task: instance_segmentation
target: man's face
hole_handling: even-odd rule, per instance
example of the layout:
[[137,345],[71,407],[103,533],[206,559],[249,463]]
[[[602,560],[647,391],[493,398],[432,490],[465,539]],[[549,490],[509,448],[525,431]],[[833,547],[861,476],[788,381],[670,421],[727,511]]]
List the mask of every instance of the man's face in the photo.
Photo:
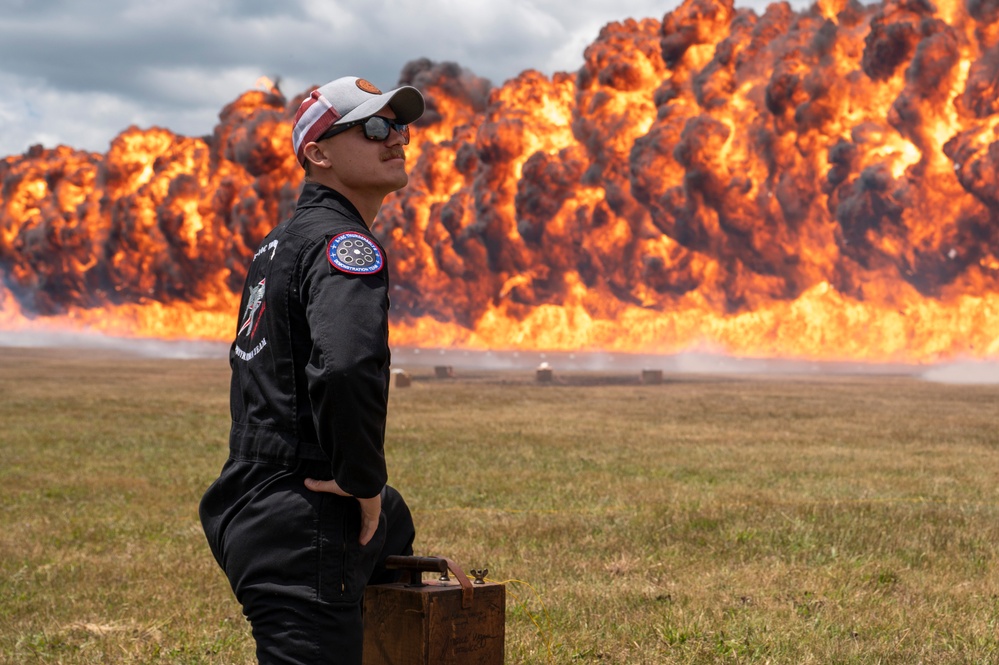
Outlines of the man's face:
[[[380,140],[367,138],[363,127],[359,125],[319,142],[332,164],[329,175],[336,180],[335,188],[346,194],[354,192],[383,196],[408,184],[408,175],[405,169],[405,140],[400,132],[392,128],[387,138]],[[394,121],[395,115],[389,106],[374,114]]]

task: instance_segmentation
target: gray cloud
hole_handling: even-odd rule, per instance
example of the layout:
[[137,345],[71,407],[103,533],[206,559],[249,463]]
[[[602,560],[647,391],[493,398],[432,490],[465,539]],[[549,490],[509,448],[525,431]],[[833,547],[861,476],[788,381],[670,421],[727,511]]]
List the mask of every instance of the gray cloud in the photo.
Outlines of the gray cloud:
[[140,0],[0,0],[0,147],[0,156],[18,154],[34,144],[65,145],[103,153],[113,137],[130,125],[166,127],[180,134],[198,135],[210,133],[223,106],[255,85],[260,76],[281,77],[283,90],[291,95],[344,74],[362,75],[383,87],[394,86],[405,63],[418,58],[455,62],[498,85],[528,68],[544,72],[575,71],[582,63],[582,52],[607,22],[661,16],[676,6],[676,1],[624,0],[609,4],[604,0],[427,0],[421,3],[401,3],[396,0],[175,0],[151,3]]

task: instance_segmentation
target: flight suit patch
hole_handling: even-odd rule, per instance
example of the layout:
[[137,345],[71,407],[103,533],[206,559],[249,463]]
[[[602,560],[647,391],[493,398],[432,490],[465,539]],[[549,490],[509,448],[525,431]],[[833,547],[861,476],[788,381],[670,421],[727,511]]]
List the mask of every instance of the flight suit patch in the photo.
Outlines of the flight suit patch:
[[368,238],[360,234],[351,232],[345,232],[333,237],[329,242],[327,249],[327,256],[331,265],[342,272],[350,274],[374,274],[381,270],[384,265],[383,255],[379,248]]

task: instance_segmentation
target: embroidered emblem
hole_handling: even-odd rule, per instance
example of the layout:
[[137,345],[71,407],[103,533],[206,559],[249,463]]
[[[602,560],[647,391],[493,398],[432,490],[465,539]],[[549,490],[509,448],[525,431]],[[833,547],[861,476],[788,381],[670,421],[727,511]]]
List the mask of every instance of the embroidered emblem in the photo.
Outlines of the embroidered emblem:
[[369,81],[360,77],[356,82],[357,87],[361,90],[368,93],[378,95],[382,94],[381,90]]
[[270,260],[273,260],[279,242],[276,238],[266,245],[260,247],[254,256],[253,261],[270,250]]
[[346,232],[333,237],[328,244],[327,252],[328,260],[332,266],[343,272],[351,274],[373,274],[381,270],[384,264],[383,256],[379,249],[371,240],[360,234],[351,232]]
[[236,337],[238,337],[249,330],[250,340],[254,337],[257,325],[262,317],[265,307],[264,299],[266,279],[262,279],[257,286],[251,288],[249,292],[245,312],[244,310],[243,321]]

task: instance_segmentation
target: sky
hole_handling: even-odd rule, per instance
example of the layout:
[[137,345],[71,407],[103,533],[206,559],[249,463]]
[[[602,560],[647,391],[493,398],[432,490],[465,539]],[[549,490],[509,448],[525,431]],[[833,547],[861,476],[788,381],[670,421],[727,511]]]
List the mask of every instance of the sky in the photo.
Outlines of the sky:
[[[36,143],[50,148],[60,144],[104,154],[113,138],[132,124],[144,129],[159,125],[184,136],[211,134],[222,108],[245,91],[256,88],[261,77],[280,78],[281,89],[290,97],[343,75],[363,76],[384,90],[394,87],[405,64],[422,57],[438,62],[454,62],[499,86],[528,68],[550,75],[559,71],[576,72],[583,63],[583,52],[608,22],[652,17],[659,19],[678,5],[678,0],[275,0],[0,0],[0,157],[20,154]],[[737,0],[737,5],[763,11],[768,0]]]

